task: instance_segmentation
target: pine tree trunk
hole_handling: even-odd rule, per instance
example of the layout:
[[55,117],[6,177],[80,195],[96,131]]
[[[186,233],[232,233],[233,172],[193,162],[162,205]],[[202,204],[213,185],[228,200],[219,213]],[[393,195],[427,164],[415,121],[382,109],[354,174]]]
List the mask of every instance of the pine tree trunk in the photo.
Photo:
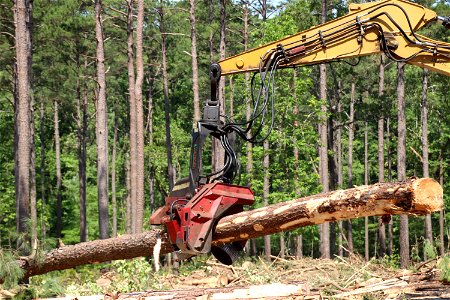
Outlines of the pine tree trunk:
[[[404,68],[405,63],[401,62],[397,64],[397,85],[398,117],[398,133],[397,156],[397,172],[398,180],[401,181],[406,180],[406,121],[405,98],[405,91]],[[408,216],[404,215],[400,215],[400,262],[402,268],[406,268],[409,264],[409,237]]]
[[285,258],[286,251],[285,246],[285,240],[284,233],[280,233],[280,237],[279,241],[280,245],[280,250],[279,257],[283,259]]
[[197,122],[200,121],[201,116],[200,109],[199,83],[198,64],[197,48],[196,29],[195,0],[189,0],[189,11],[191,30],[191,46],[192,68],[192,81],[193,97],[194,119],[194,126],[196,126]]
[[[337,166],[337,179],[338,189],[343,189],[343,166],[342,143],[342,121],[341,117],[342,113],[342,102],[339,97],[337,105],[338,125],[336,129],[336,144]],[[337,222],[338,232],[338,246],[337,244],[338,249],[337,253],[341,258],[343,255],[343,224],[342,220]],[[341,83],[339,80],[339,95],[341,90]]]
[[[428,114],[427,101],[428,79],[428,72],[425,68],[423,71],[422,92],[421,110],[422,132],[422,146],[423,168],[423,177],[430,177],[429,173],[428,136]],[[431,245],[433,244],[432,227],[432,223],[431,214],[425,216],[425,240]],[[426,254],[424,250],[424,260],[427,260]]]
[[[80,217],[80,242],[84,242],[88,240],[87,217],[86,196],[87,180],[87,175],[86,170],[87,164],[86,159],[87,161],[86,143],[87,133],[88,101],[88,89],[86,85],[84,85],[83,97],[82,99],[80,117],[82,121],[79,135],[79,152],[78,156],[79,164],[79,195]],[[84,70],[87,71],[87,60],[85,60],[84,65]]]
[[142,88],[144,77],[143,46],[144,36],[143,38],[144,18],[144,0],[137,0],[137,15],[136,38],[136,80],[135,84],[136,118],[136,160],[137,164],[136,168],[137,172],[136,195],[136,213],[135,215],[136,223],[135,233],[141,233],[143,229],[144,217],[144,204],[145,200],[144,179],[145,174],[144,147],[144,117]]
[[[445,218],[444,209],[440,209],[439,222],[440,242],[440,255],[444,257],[445,251],[444,230],[444,222]],[[442,187],[444,184],[444,159],[442,154],[442,150],[440,151],[439,164],[439,181]]]
[[130,191],[129,195],[131,215],[130,213],[131,221],[131,233],[136,233],[137,221],[136,217],[137,209],[137,183],[138,179],[137,168],[138,161],[137,148],[137,114],[135,77],[133,39],[133,34],[134,28],[133,24],[134,0],[127,0],[128,11],[127,16],[127,58],[128,80],[128,88],[130,111],[130,132],[129,136],[130,142]]
[[99,239],[105,239],[109,237],[108,201],[108,137],[107,114],[106,83],[106,75],[104,51],[103,29],[102,24],[102,4],[101,0],[95,0],[95,14],[96,34],[97,46],[96,50],[97,70],[97,81],[98,95],[97,100],[96,129],[97,151],[97,176],[98,198],[99,228]]
[[163,4],[162,0],[161,0],[160,17],[161,18],[160,23],[161,42],[162,56],[162,64],[163,86],[165,117],[166,141],[167,161],[169,186],[169,190],[172,190],[175,182],[175,172],[172,161],[173,160],[172,153],[171,135],[170,124],[170,115],[169,86],[167,70],[167,60],[166,39],[165,24]]
[[29,118],[30,110],[30,76],[30,69],[28,57],[29,57],[29,30],[27,22],[28,18],[27,11],[28,0],[16,0],[14,10],[15,31],[16,69],[16,74],[15,117],[15,143],[16,147],[15,158],[16,211],[16,230],[19,234],[28,232],[28,227],[27,223],[30,215],[29,209],[30,195],[30,159],[31,159]]
[[[320,144],[319,148],[320,170],[320,178],[323,192],[329,192],[329,181],[328,158],[328,145],[327,136],[328,132],[327,123],[327,107],[326,103],[327,95],[326,68],[325,64],[319,64],[320,98],[323,102],[321,106],[322,119],[319,125],[319,134]],[[330,232],[329,223],[327,222],[320,226],[320,252],[322,258],[330,258]],[[327,7],[326,0],[322,0],[322,10],[321,23],[326,23]]]
[[26,3],[27,42],[27,53],[28,75],[28,86],[30,105],[29,117],[30,123],[29,122],[30,138],[30,168],[29,172],[30,180],[30,190],[29,194],[30,198],[30,231],[32,244],[37,240],[37,227],[36,186],[36,164],[35,141],[34,114],[34,105],[35,103],[33,93],[32,70],[32,50],[33,40],[32,38],[33,28],[32,7],[33,1],[31,0],[27,0]]
[[301,259],[303,256],[303,243],[302,234],[298,234],[296,237],[296,241],[295,246],[296,244],[296,250],[295,254],[297,259]]
[[[219,59],[221,60],[225,58],[225,53],[226,21],[226,0],[220,0],[220,31],[219,54]],[[213,138],[213,169],[215,173],[223,169],[224,165],[225,157],[225,152],[223,148],[219,139]],[[219,112],[221,116],[225,115],[225,77],[221,77],[219,81],[218,90]]]
[[[365,121],[364,142],[364,184],[367,185],[369,184],[369,174],[368,153],[368,123],[369,122]],[[370,256],[369,249],[369,218],[365,216],[364,221],[364,232],[365,240],[364,238],[365,252],[365,261],[369,261]]]
[[126,171],[125,169],[126,175],[126,187],[127,193],[125,201],[126,219],[126,231],[129,235],[133,233],[133,220],[132,216],[133,212],[132,208],[133,208],[132,204],[131,195],[131,173],[130,158],[127,158],[126,165]]
[[[263,204],[264,206],[268,206],[269,202],[269,196],[270,190],[269,192],[270,178],[270,171],[269,166],[270,168],[269,153],[270,149],[269,145],[269,141],[266,139],[263,144],[264,153],[263,166],[264,173],[263,186]],[[264,236],[264,247],[265,257],[267,261],[271,261],[271,240],[269,235],[265,235],[267,236]]]
[[36,241],[38,237],[37,230],[37,201],[36,178],[36,157],[35,136],[34,107],[34,96],[31,97],[30,114],[30,159],[30,215],[31,237],[32,242]]
[[[387,148],[388,170],[388,181],[391,182],[392,180],[392,162],[391,155],[392,153],[390,145],[392,140],[391,138],[390,123],[390,117],[387,117],[386,122],[386,132],[388,140],[387,143],[388,144]],[[388,225],[387,238],[387,255],[392,255],[393,251],[393,218],[390,218]]]
[[111,180],[112,212],[112,237],[117,237],[117,210],[116,189],[116,161],[117,153],[116,155],[117,149],[118,127],[117,120],[117,116],[115,113],[114,120],[114,131],[113,142],[111,164]]
[[[77,84],[77,139],[78,171],[79,193],[79,199],[80,217],[79,221],[80,227],[80,242],[84,242],[87,241],[86,212],[86,141],[87,119],[87,87],[83,85],[83,93],[82,90],[82,84],[80,79],[82,75],[80,69],[81,68],[80,55],[77,58],[78,75]],[[84,61],[84,70],[87,70],[87,60]]]
[[40,145],[41,149],[40,154],[40,175],[41,181],[40,179],[41,189],[40,187],[41,193],[42,211],[41,216],[41,239],[45,241],[46,235],[45,213],[46,205],[46,200],[45,177],[45,134],[44,119],[45,115],[44,98],[41,98],[40,105]]
[[[348,186],[349,188],[353,187],[353,143],[355,126],[354,121],[355,123],[355,117],[354,119],[355,113],[354,109],[356,94],[356,86],[354,82],[352,82],[351,87],[351,97],[349,117],[349,121],[348,144]],[[348,220],[346,225],[347,235],[347,249],[350,255],[353,253],[353,242],[352,221]]]
[[55,149],[56,181],[56,198],[57,196],[56,203],[56,237],[61,239],[62,225],[62,196],[61,192],[62,185],[61,162],[60,138],[59,127],[59,114],[58,103],[56,99],[54,102],[54,131],[55,145]]
[[[246,156],[247,160],[246,164],[247,182],[247,186],[251,187],[253,179],[253,147],[252,143],[246,143]],[[247,71],[244,75],[245,89],[245,99],[246,115],[246,119],[248,122],[251,118],[252,109],[251,106],[251,100],[250,93],[251,95],[250,84],[250,75]],[[249,37],[248,24],[249,11],[248,6],[248,2],[244,0],[243,5],[243,17],[244,27],[243,31],[244,45],[244,50],[248,50],[248,41]],[[250,255],[256,255],[256,242],[251,240],[250,245]],[[251,132],[246,132],[247,138],[251,138]]]
[[[305,226],[309,226],[325,222],[331,219],[340,219],[379,215],[408,213],[413,214],[425,214],[441,209],[443,205],[443,193],[442,188],[435,180],[429,179],[413,179],[396,183],[380,183],[369,186],[360,186],[352,189],[329,192],[280,203],[257,209],[243,212],[220,219],[215,229],[213,240],[214,245],[259,237],[265,235],[286,231]],[[55,270],[70,268],[89,263],[110,261],[117,259],[129,259],[134,257],[151,255],[154,246],[157,240],[158,234],[162,236],[161,254],[171,253],[173,249],[166,235],[159,230],[138,234],[126,235],[120,237],[83,243],[71,246],[66,246],[50,251],[42,260],[36,261],[24,258],[18,260],[19,264],[25,271],[25,277],[41,274]]]
[[[384,182],[384,144],[384,107],[382,99],[380,112],[378,120],[378,182]],[[378,257],[384,257],[386,253],[386,230],[385,225],[382,218],[378,218],[378,234],[379,248]],[[379,88],[378,92],[379,98],[383,99],[384,93],[384,56],[382,55],[380,56],[379,75]]]

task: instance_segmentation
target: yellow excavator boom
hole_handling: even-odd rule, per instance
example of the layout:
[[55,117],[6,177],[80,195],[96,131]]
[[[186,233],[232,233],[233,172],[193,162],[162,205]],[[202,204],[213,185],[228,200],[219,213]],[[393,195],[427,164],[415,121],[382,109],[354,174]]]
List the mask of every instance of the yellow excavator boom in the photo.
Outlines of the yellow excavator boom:
[[[435,41],[416,33],[420,28],[433,21],[437,21],[441,19],[435,12],[415,3],[403,0],[387,0],[360,4],[349,4],[349,14],[312,28],[228,58],[218,62],[222,75],[226,75],[246,72],[263,71],[270,60],[277,60],[277,68],[282,68],[336,61],[342,59],[364,56],[384,52],[389,58],[426,68],[436,72],[450,76],[450,43]],[[277,52],[277,58],[272,56]],[[446,21],[448,27],[448,17]]]

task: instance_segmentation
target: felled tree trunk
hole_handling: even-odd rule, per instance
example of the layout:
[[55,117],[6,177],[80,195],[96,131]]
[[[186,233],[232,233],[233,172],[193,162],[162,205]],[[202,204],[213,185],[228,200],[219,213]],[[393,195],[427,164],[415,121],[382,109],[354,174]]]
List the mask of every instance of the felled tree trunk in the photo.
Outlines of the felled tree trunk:
[[[394,183],[382,183],[319,194],[273,205],[225,217],[218,222],[213,239],[213,243],[217,244],[253,238],[306,226],[332,221],[368,216],[402,214],[424,215],[441,209],[443,205],[443,192],[441,186],[432,179],[412,179],[404,182]],[[19,264],[25,271],[25,277],[46,273],[51,271],[71,268],[81,265],[151,255],[158,237],[161,237],[161,254],[168,253],[174,250],[167,237],[160,229],[134,235],[125,235],[121,237],[82,243],[71,246],[65,246],[48,252],[42,260],[19,259]]]

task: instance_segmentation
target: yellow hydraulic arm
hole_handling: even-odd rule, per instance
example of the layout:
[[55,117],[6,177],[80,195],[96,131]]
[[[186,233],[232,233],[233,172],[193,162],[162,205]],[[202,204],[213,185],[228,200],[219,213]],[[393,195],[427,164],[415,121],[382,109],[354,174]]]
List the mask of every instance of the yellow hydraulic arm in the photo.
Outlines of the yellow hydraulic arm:
[[[445,27],[450,28],[450,17],[438,17],[435,12],[419,5],[405,0],[385,0],[383,1],[350,5],[350,13],[342,17],[268,44],[225,59],[210,65],[211,98],[207,100],[203,112],[203,117],[198,124],[198,130],[194,132],[192,137],[191,172],[189,182],[190,191],[194,191],[199,182],[212,182],[218,180],[231,183],[238,170],[237,156],[229,141],[229,135],[234,132],[244,140],[251,143],[260,143],[268,137],[274,125],[275,115],[274,102],[274,74],[277,69],[335,61],[372,54],[383,53],[391,59],[419,66],[450,76],[450,43],[435,41],[415,33],[421,28],[432,21],[441,21]],[[239,122],[229,118],[222,119],[217,93],[217,87],[221,76],[246,72],[260,73],[252,78],[251,101],[253,107],[249,119]],[[209,134],[219,140],[225,152],[225,163],[222,170],[202,177],[200,173],[200,161],[202,145]]]
[[415,32],[432,21],[442,21],[446,27],[450,27],[448,18],[439,17],[435,12],[417,4],[403,0],[387,0],[383,1],[360,4],[350,4],[350,14],[268,44],[219,61],[220,69],[222,75],[256,71],[266,71],[276,65],[276,68],[281,68],[335,61],[341,59],[356,57],[384,52],[391,59],[408,63],[450,76],[450,43],[436,41],[420,35]]

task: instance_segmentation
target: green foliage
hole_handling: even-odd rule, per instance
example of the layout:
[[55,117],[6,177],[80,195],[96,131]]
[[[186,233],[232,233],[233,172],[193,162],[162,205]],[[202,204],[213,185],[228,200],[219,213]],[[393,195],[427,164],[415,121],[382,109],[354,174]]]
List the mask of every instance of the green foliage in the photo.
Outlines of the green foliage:
[[441,273],[441,280],[447,283],[449,283],[450,281],[450,256],[446,255],[444,255],[441,259],[438,265],[438,267]]
[[437,257],[437,253],[436,249],[433,245],[433,243],[427,240],[425,240],[424,243],[424,252],[425,256],[429,259],[433,259]]
[[14,287],[23,276],[24,275],[24,271],[18,264],[15,256],[10,251],[4,250],[0,248],[0,278],[4,280],[4,287],[7,289]]

